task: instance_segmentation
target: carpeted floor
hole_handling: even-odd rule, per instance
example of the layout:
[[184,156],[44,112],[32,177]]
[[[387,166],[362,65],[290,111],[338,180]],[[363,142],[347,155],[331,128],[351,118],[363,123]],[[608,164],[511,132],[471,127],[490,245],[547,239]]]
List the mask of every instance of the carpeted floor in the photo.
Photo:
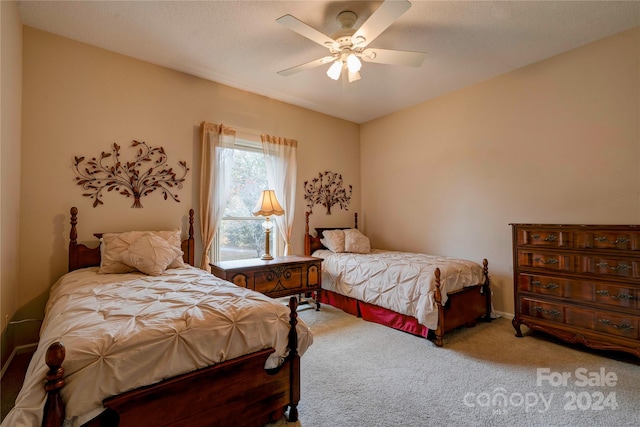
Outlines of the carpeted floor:
[[17,354],[16,354],[13,359],[10,366],[2,377],[0,385],[0,401],[1,405],[0,416],[0,421],[3,420],[6,415],[13,406],[15,402],[15,399],[22,385],[26,371],[32,355],[33,351]]
[[[347,426],[510,426],[638,426],[640,417],[640,359],[627,354],[598,352],[566,344],[544,335],[530,332],[522,338],[516,338],[510,320],[500,319],[471,328],[460,328],[445,337],[445,348],[438,348],[428,341],[347,315],[334,308],[323,306],[322,312],[304,311],[300,315],[314,331],[314,343],[302,359],[302,383],[299,424],[304,427]],[[565,372],[571,375],[564,384],[551,382]],[[593,386],[603,370],[608,384]],[[593,381],[583,385],[585,375]],[[612,375],[618,377],[613,386]]]
[[[637,426],[640,418],[640,358],[622,353],[600,352],[564,343],[542,334],[529,332],[522,338],[516,338],[509,319],[500,319],[471,328],[461,328],[445,336],[445,348],[437,348],[429,341],[355,318],[329,306],[323,306],[321,311],[301,310],[300,315],[314,332],[314,343],[302,358],[301,401],[299,407],[300,420],[296,423],[278,422],[268,427],[451,426]],[[4,414],[5,380],[3,376],[2,387]]]

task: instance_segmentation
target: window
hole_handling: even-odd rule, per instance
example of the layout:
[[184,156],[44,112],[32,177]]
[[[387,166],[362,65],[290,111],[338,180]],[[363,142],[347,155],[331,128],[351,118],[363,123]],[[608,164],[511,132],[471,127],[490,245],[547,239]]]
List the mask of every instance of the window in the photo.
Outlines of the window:
[[[265,218],[253,216],[251,212],[258,201],[261,191],[268,188],[266,164],[260,142],[236,138],[232,176],[232,181],[229,198],[221,223],[212,247],[212,257],[213,261],[219,261],[254,258],[260,257],[264,253],[265,243],[265,232],[262,226]],[[277,251],[278,239],[274,237],[279,235],[275,226],[270,234],[270,246],[274,255]]]

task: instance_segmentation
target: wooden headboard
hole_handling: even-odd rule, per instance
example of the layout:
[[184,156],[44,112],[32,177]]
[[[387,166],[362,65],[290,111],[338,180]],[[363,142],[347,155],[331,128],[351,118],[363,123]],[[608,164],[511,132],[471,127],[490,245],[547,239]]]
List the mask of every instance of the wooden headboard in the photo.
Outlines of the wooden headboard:
[[[69,249],[69,259],[68,270],[71,271],[82,268],[96,266],[100,265],[101,258],[100,245],[94,248],[90,248],[86,245],[77,243],[77,218],[78,210],[75,206],[70,209],[71,218],[70,221],[71,227]],[[188,238],[182,242],[181,248],[184,254],[183,261],[193,266],[195,261],[195,251],[193,223],[194,223],[194,209],[189,209],[189,227]],[[95,233],[94,235],[99,239],[103,233]]]
[[314,251],[321,249],[326,249],[320,240],[322,239],[324,230],[328,230],[358,228],[358,214],[354,212],[354,227],[329,227],[315,228],[316,233],[315,237],[309,234],[309,217],[312,212],[305,212],[305,222],[306,220],[305,230],[304,251],[306,256],[310,256]]

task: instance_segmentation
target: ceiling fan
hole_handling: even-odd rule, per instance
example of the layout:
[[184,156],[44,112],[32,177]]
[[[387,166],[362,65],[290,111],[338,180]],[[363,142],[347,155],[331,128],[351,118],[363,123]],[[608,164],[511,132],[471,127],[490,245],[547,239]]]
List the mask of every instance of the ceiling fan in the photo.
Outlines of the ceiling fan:
[[326,64],[332,63],[327,72],[328,76],[336,81],[345,74],[349,82],[358,81],[360,77],[361,59],[366,62],[419,67],[425,59],[426,54],[421,52],[404,51],[373,48],[366,48],[370,43],[411,7],[411,2],[404,0],[385,0],[363,24],[357,30],[353,28],[358,16],[352,11],[343,11],[336,17],[342,28],[329,37],[291,15],[284,15],[275,21],[305,37],[329,49],[330,54],[319,59],[286,69],[277,73],[283,76],[287,76]]

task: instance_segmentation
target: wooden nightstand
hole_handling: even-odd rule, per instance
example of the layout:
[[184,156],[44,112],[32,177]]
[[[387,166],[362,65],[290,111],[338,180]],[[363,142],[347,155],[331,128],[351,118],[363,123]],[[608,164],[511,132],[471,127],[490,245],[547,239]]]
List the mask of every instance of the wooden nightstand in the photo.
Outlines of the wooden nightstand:
[[317,311],[320,307],[317,296],[321,286],[321,259],[307,256],[285,256],[283,257],[276,257],[272,260],[253,259],[225,261],[210,264],[212,273],[218,277],[231,282],[239,286],[255,290],[273,298],[278,298],[292,295],[309,294],[313,293]]

